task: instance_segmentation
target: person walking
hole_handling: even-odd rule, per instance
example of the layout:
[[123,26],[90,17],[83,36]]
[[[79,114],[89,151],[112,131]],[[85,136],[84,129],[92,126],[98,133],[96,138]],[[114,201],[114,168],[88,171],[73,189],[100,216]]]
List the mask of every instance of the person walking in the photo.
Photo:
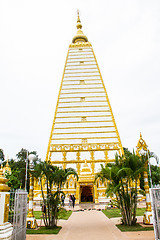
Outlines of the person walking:
[[44,203],[42,206],[42,212],[45,216],[46,214],[46,205]]
[[75,205],[75,201],[76,199],[74,195],[72,195],[72,203],[73,209]]
[[62,206],[64,207],[64,195],[61,195]]
[[69,195],[69,207],[73,206],[72,205],[72,197],[73,196]]

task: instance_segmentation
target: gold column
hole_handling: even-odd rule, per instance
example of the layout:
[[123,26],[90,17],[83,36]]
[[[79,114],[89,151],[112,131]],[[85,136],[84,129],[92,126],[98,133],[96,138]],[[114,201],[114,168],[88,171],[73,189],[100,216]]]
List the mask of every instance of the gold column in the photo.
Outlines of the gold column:
[[[76,187],[76,202],[78,205],[80,201],[79,197],[80,199],[80,186],[79,182],[77,182]],[[76,160],[78,161],[77,166],[77,173],[79,177],[80,173],[80,153],[79,150],[76,154]]]
[[95,199],[95,203],[99,203],[98,199],[98,195],[97,188],[96,184],[94,184],[94,189]]
[[140,188],[140,174],[139,177],[137,181],[137,190],[139,196],[140,192],[139,194]]
[[108,151],[106,149],[104,152],[106,163],[108,160]]
[[[144,172],[144,186],[146,198],[146,210],[144,214],[143,221],[146,224],[152,224],[151,220],[152,216],[152,212],[151,203],[149,189],[148,174],[147,172]],[[145,168],[149,167],[148,166],[148,160],[145,164]]]
[[76,160],[78,161],[77,166],[77,172],[79,177],[80,173],[80,153],[79,150],[76,154]]
[[90,151],[91,159],[92,160],[91,165],[92,173],[94,176],[95,171],[95,167],[94,158],[94,151]]
[[[144,184],[146,199],[146,210],[144,214],[143,220],[144,224],[153,224],[153,219],[152,214],[151,203],[149,189],[148,177],[148,173],[146,172],[144,172]],[[136,147],[137,147],[137,149],[136,154],[139,156],[143,155],[142,154],[142,150],[146,155],[147,157],[148,151],[148,147],[146,143],[142,137],[141,132],[140,134],[140,138]],[[145,167],[147,170],[148,166],[148,159],[145,164]]]
[[34,192],[33,193],[34,189],[34,178],[30,173],[30,182],[29,197],[29,208],[27,218],[27,226],[30,225],[30,228],[34,229],[37,228],[37,223],[33,213],[33,206]]
[[30,174],[30,182],[29,197],[29,206],[28,213],[27,217],[34,217],[33,212],[33,194],[34,196],[33,189],[34,183],[34,179]]
[[76,195],[76,204],[79,204],[80,201],[79,196],[80,190],[80,186],[79,182],[77,182]]
[[[63,161],[66,162],[67,158],[66,155],[67,157],[67,152],[62,152],[63,156]],[[62,164],[64,170],[65,168],[66,170],[66,163],[65,163]]]
[[10,192],[9,194],[10,186],[9,188],[7,184],[5,184],[9,181],[3,176],[3,171],[1,167],[0,172],[0,239],[11,239],[13,228],[11,224],[11,223],[8,222],[9,206]]

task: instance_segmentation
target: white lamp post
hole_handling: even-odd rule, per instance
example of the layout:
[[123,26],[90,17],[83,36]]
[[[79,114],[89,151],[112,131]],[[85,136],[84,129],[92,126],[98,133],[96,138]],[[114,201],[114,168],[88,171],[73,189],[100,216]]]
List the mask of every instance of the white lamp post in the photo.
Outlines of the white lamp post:
[[27,174],[28,170],[28,150],[26,153],[26,167],[25,180],[25,191],[27,191],[27,176],[28,172]]
[[[33,214],[33,202],[34,192],[33,194],[34,186],[34,176],[33,178],[32,174],[30,174],[30,182],[29,197],[29,208],[27,218],[27,227],[30,228],[34,229],[37,228],[37,223],[35,218]],[[30,169],[32,171],[34,167],[33,162],[35,159],[36,161],[36,156],[33,154],[31,154],[28,156]]]

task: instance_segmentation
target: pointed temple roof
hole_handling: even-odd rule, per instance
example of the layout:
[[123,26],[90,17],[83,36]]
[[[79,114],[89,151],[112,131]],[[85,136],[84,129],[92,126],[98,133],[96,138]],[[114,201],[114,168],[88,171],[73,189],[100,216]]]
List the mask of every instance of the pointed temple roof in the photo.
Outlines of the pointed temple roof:
[[91,44],[83,33],[82,30],[82,26],[78,11],[77,24],[77,33],[73,38],[72,42],[69,46],[65,64],[56,108],[48,146],[46,160],[57,161],[58,157],[54,157],[52,156],[54,152],[61,152],[94,151],[117,151],[122,153],[123,151],[122,145],[109,100],[107,93],[93,49]]
[[94,177],[88,165],[86,159],[84,164],[83,164],[81,172],[79,178],[79,182],[82,182],[80,183],[85,182],[93,182],[94,181]]
[[88,165],[86,159],[85,162],[82,167],[81,174],[87,174],[85,173],[90,174],[91,174],[91,171]]

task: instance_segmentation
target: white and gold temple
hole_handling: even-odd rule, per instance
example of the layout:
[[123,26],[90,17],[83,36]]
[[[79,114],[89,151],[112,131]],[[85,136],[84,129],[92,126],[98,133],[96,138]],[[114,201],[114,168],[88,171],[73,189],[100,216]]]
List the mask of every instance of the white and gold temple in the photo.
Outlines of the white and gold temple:
[[[82,26],[78,13],[77,26],[77,33],[73,38],[68,50],[57,103],[46,156],[46,161],[50,161],[54,165],[60,166],[63,168],[67,168],[71,167],[75,169],[80,177],[78,181],[71,175],[63,189],[66,195],[66,203],[70,194],[74,194],[76,198],[76,203],[85,202],[92,202],[97,203],[106,201],[105,189],[107,183],[103,185],[101,181],[94,182],[95,173],[100,170],[100,165],[105,163],[114,161],[115,153],[122,154],[123,150],[120,138],[115,121],[112,110],[106,90],[94,52],[91,44],[86,36],[82,33]],[[36,181],[35,183],[34,193],[35,199],[40,197],[40,187]]]

